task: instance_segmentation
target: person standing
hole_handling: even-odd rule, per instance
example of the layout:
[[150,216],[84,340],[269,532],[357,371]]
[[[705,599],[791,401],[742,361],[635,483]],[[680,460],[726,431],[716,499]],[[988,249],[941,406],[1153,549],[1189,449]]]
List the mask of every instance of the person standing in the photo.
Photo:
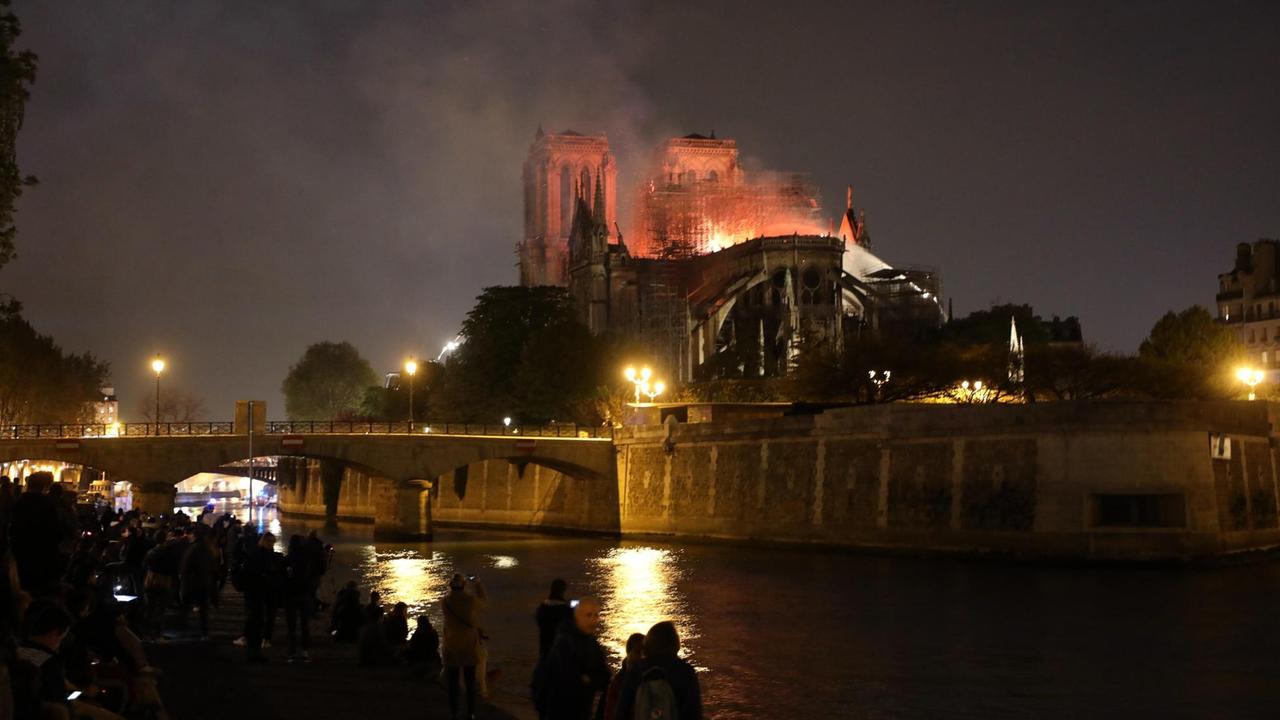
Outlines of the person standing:
[[487,601],[484,586],[473,575],[470,582],[474,589],[471,593],[467,592],[467,580],[462,574],[455,574],[449,583],[450,593],[440,601],[443,613],[443,661],[449,696],[451,717],[456,717],[459,703],[460,677],[466,684],[466,695],[467,719],[475,718],[477,689],[476,668],[480,659],[480,636],[479,625],[480,613]]
[[250,662],[266,662],[263,652],[264,633],[270,620],[271,604],[271,593],[280,580],[272,576],[280,567],[276,561],[274,548],[275,536],[268,531],[260,536],[257,547],[247,554],[242,571],[241,582],[246,612],[245,632],[247,656]]
[[185,551],[180,566],[179,579],[183,616],[194,606],[198,614],[201,640],[209,640],[208,618],[209,609],[216,591],[216,579],[218,562],[213,546],[213,539],[207,526],[200,524],[195,526],[192,541]]
[[285,611],[290,661],[300,660],[309,661],[310,627],[315,605],[315,593],[313,581],[316,573],[313,554],[308,552],[301,535],[296,534],[291,537],[286,562],[287,580],[285,590]]
[[552,581],[548,598],[542,602],[536,610],[535,617],[539,632],[539,660],[545,657],[550,650],[560,626],[571,618],[573,613],[565,597],[567,590],[567,582],[559,577]]
[[676,716],[682,720],[701,720],[702,706],[699,681],[695,670],[688,662],[678,657],[680,645],[677,631],[673,623],[666,621],[654,624],[644,639],[644,659],[636,671],[628,671],[624,677],[615,717],[621,720],[631,720],[638,704],[647,704],[651,707],[667,700],[674,700]]
[[571,621],[561,625],[550,651],[540,664],[535,684],[535,704],[542,720],[588,720],[592,718],[596,694],[606,690],[610,680],[610,672],[603,650],[596,637],[599,625],[600,606],[596,598],[582,598],[572,610]]

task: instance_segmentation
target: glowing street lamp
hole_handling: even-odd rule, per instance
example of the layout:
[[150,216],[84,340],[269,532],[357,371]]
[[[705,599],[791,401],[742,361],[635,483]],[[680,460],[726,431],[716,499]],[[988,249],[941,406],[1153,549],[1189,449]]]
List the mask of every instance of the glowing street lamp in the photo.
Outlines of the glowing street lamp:
[[1236,377],[1249,388],[1248,400],[1252,401],[1256,400],[1256,394],[1254,389],[1264,378],[1264,371],[1243,367],[1236,370]]
[[665,385],[663,381],[659,380],[650,385],[647,381],[643,383],[642,391],[649,399],[650,403],[652,403],[656,397],[662,394],[665,390]]
[[869,378],[875,389],[875,397],[873,397],[873,402],[878,400],[880,391],[883,385],[889,381],[891,376],[891,371],[887,370],[883,371],[870,370],[868,372]]
[[166,366],[165,360],[157,353],[151,363],[151,368],[155,374],[155,413],[154,417],[155,429],[155,434],[159,436],[160,420],[160,377]]
[[508,416],[503,418],[504,433],[506,429],[509,429],[512,421],[511,417]]
[[965,402],[972,403],[981,395],[984,386],[981,380],[971,383],[967,379],[961,382],[961,388],[963,392]]
[[647,385],[648,381],[652,375],[651,369],[647,366],[642,367],[638,372],[634,366],[629,366],[624,370],[624,375],[628,381],[632,382],[635,387],[635,404],[639,404],[642,387]]
[[418,363],[411,358],[404,363],[404,369],[409,378],[409,431],[413,432],[414,420],[413,391],[414,377],[418,368]]

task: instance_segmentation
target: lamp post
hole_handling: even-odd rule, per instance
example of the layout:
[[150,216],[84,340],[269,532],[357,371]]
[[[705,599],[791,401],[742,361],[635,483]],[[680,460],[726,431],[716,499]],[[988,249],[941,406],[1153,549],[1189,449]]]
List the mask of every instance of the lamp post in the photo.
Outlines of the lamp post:
[[166,363],[158,353],[151,362],[151,367],[155,374],[155,413],[154,417],[155,429],[155,435],[159,436],[160,420],[160,377],[166,366]]
[[635,404],[639,405],[642,387],[647,385],[648,381],[652,375],[652,370],[647,366],[642,367],[638,372],[634,366],[630,366],[625,369],[624,374],[627,380],[633,383],[635,392]]
[[411,358],[405,362],[404,369],[409,377],[409,431],[413,432],[414,420],[413,391],[414,381],[414,377],[418,368],[417,362]]
[[511,417],[508,416],[503,418],[504,433],[509,429],[512,421]]
[[1242,368],[1237,369],[1236,374],[1237,378],[1248,387],[1248,400],[1252,401],[1256,400],[1256,394],[1254,388],[1264,379],[1264,375],[1263,371],[1250,368]]
[[870,370],[868,372],[870,380],[874,387],[874,396],[871,400],[878,403],[880,388],[890,380],[891,375],[891,371],[887,370],[883,371]]
[[973,403],[981,394],[984,386],[981,380],[970,383],[967,379],[961,382],[961,388],[963,392],[963,398],[966,403]]
[[665,391],[665,385],[663,381],[659,380],[652,385],[647,382],[643,382],[643,392],[649,399],[651,404],[654,400],[654,399]]

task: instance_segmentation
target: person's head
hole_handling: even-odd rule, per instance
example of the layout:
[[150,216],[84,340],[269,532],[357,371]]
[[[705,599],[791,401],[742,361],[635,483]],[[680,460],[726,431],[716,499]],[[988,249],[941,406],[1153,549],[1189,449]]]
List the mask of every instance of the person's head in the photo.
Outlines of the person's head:
[[269,532],[265,532],[260,537],[258,542],[260,547],[268,549],[274,548],[276,539],[273,533]]
[[589,635],[595,635],[598,629],[599,624],[600,604],[594,597],[586,597],[580,599],[577,605],[573,610],[573,617],[576,627],[582,632]]
[[398,602],[393,606],[392,613],[393,615],[405,617],[407,618],[407,604],[403,602]]
[[461,591],[464,589],[466,582],[465,577],[460,573],[455,573],[452,577],[449,583],[450,589],[456,592]]
[[375,605],[380,604],[380,592],[376,590],[372,590],[370,593],[370,604]]
[[290,538],[289,547],[289,552],[294,553],[300,551],[303,545],[303,539],[301,535],[297,534],[293,534]]
[[35,601],[28,607],[26,615],[27,621],[27,639],[51,649],[57,649],[70,628],[72,620],[70,615],[59,604],[51,600],[44,599]]
[[31,473],[26,479],[26,488],[27,492],[36,493],[45,493],[53,483],[53,477],[51,473],[46,471]]
[[650,660],[668,660],[677,658],[680,645],[678,634],[673,623],[669,621],[663,621],[652,626],[645,638],[644,645],[644,656]]
[[642,659],[644,655],[644,651],[645,635],[640,633],[633,633],[628,638],[626,644],[626,662],[630,665],[635,663]]
[[427,615],[420,615],[417,619],[417,624],[419,628],[430,628],[432,627],[430,619]]
[[357,589],[357,584],[355,580],[350,580],[345,584],[345,589],[353,591]]
[[549,595],[549,599],[564,600],[567,589],[567,582],[560,578],[556,578],[551,583]]
[[59,483],[54,483],[50,485],[47,494],[52,498],[60,501],[64,492],[63,486]]

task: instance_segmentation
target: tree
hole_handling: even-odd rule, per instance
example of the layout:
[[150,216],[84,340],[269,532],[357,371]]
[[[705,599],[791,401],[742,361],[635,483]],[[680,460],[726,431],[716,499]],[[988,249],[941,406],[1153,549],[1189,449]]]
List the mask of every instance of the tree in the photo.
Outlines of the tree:
[[292,366],[282,385],[287,415],[294,420],[333,420],[359,414],[367,387],[377,384],[377,376],[368,361],[348,342],[319,342],[308,347],[299,362]]
[[15,51],[14,46],[21,32],[20,21],[10,10],[11,0],[0,0],[0,268],[15,256],[16,227],[14,222],[15,206],[24,186],[35,184],[35,177],[21,175],[16,156],[17,135],[22,126],[26,103],[30,95],[30,87],[35,79],[37,56],[29,51]]
[[96,400],[109,375],[109,365],[88,354],[67,354],[49,336],[38,333],[21,315],[21,306],[16,300],[0,303],[0,425],[52,423],[71,423],[89,420],[90,413],[88,404]]
[[[178,388],[162,388],[160,394],[160,422],[180,423],[198,421],[206,416],[206,408],[203,399],[197,395]],[[140,399],[137,408],[145,422],[155,422],[155,393],[154,389]]]
[[1139,372],[1134,375],[1135,384],[1148,396],[1163,398],[1229,398],[1238,394],[1239,388],[1233,374],[1234,368],[1245,360],[1245,352],[1230,329],[1216,321],[1206,309],[1197,305],[1176,313],[1168,312],[1155,323],[1148,337],[1139,347]]

